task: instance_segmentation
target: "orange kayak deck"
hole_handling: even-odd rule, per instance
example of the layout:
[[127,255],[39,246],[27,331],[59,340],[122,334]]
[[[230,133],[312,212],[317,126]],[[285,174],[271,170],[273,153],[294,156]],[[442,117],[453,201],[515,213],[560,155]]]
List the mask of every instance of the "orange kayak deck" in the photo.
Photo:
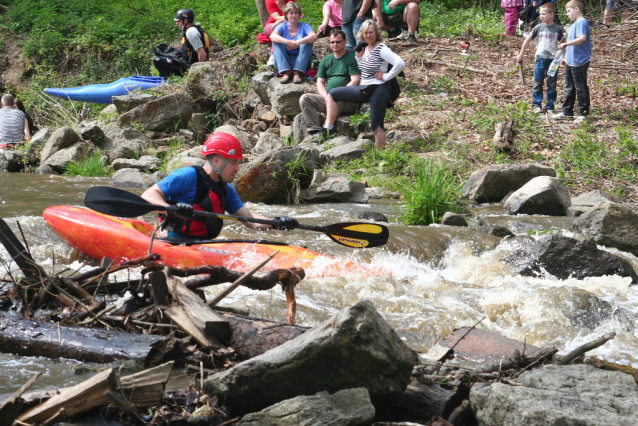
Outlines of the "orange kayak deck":
[[[248,242],[224,242],[224,241],[186,246],[182,245],[175,245],[155,240],[153,244],[152,253],[160,255],[162,264],[178,268],[186,268],[207,265],[222,266],[234,271],[247,272],[276,251],[280,251],[264,268],[265,270],[286,269],[293,267],[305,268],[308,277],[323,277],[340,276],[345,274],[386,275],[386,271],[351,261],[323,255],[298,246]],[[93,258],[100,259],[106,256],[117,264],[146,255],[148,251],[153,226],[141,220],[119,218],[99,213],[89,209],[67,206],[53,206],[44,210],[43,217],[50,227],[69,245]]]

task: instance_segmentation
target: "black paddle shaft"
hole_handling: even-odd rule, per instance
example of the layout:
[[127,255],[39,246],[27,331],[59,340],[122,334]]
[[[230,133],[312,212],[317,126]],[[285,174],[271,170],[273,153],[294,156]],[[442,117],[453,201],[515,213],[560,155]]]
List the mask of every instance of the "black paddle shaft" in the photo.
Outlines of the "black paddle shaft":
[[[153,211],[177,212],[177,208],[173,206],[164,206],[151,204],[135,194],[115,188],[107,187],[93,187],[88,190],[85,196],[84,202],[86,206],[101,213],[121,217],[137,217]],[[323,226],[316,226],[299,224],[296,228],[325,233],[335,242],[350,247],[375,247],[383,245],[387,242],[389,235],[389,229],[383,225],[368,223],[357,223],[349,222]],[[194,211],[194,215],[210,217],[235,221],[265,224],[273,226],[280,224],[277,220],[262,219],[200,211]]]

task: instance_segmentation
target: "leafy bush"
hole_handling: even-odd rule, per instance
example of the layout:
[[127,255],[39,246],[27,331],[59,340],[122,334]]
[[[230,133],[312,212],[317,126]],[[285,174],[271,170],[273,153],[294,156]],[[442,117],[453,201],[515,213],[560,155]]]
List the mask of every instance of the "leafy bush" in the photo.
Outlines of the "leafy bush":
[[460,200],[460,186],[458,181],[445,166],[431,161],[423,161],[416,169],[412,184],[404,191],[406,202],[405,213],[399,218],[409,225],[425,225],[439,222],[444,214],[449,211],[454,212],[462,211]]

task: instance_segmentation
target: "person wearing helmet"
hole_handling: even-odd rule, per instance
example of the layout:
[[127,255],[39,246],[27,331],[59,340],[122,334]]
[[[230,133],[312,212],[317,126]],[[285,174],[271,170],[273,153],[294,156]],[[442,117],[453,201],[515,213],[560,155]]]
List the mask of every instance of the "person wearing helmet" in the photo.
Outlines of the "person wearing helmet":
[[190,9],[180,9],[176,14],[174,20],[182,33],[181,61],[162,56],[156,56],[154,60],[154,64],[161,76],[167,78],[173,75],[183,75],[191,65],[197,62],[205,62],[208,60],[209,46],[208,35],[201,28],[198,24],[194,24],[194,12]]
[[[224,222],[220,219],[197,216],[193,215],[194,210],[218,213],[227,213],[250,218],[269,219],[251,211],[243,205],[231,184],[239,170],[239,162],[243,158],[241,144],[232,134],[219,132],[213,134],[206,139],[201,152],[206,159],[204,166],[182,167],[170,173],[167,177],[144,192],[141,197],[152,204],[167,206],[173,205],[178,208],[178,213],[169,215],[160,215],[160,220],[167,220],[168,237],[189,237],[199,239],[213,239],[218,237]],[[274,219],[280,223],[275,226],[244,222],[248,228],[263,230],[271,229],[284,230],[292,230],[299,225],[295,219],[288,217],[279,217]]]

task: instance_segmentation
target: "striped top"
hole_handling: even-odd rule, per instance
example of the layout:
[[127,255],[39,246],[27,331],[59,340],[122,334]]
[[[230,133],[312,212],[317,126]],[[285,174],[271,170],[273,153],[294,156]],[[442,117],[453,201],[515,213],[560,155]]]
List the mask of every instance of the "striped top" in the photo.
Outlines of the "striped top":
[[[381,84],[396,77],[401,71],[405,67],[405,63],[401,57],[395,53],[387,46],[383,43],[381,43],[369,53],[364,52],[357,60],[361,74],[361,85]],[[374,77],[374,73],[378,71],[383,71],[383,80]],[[388,64],[393,64],[392,69],[388,71]]]
[[24,113],[20,110],[9,107],[0,108],[0,143],[18,143],[22,141],[24,137],[25,117]]

